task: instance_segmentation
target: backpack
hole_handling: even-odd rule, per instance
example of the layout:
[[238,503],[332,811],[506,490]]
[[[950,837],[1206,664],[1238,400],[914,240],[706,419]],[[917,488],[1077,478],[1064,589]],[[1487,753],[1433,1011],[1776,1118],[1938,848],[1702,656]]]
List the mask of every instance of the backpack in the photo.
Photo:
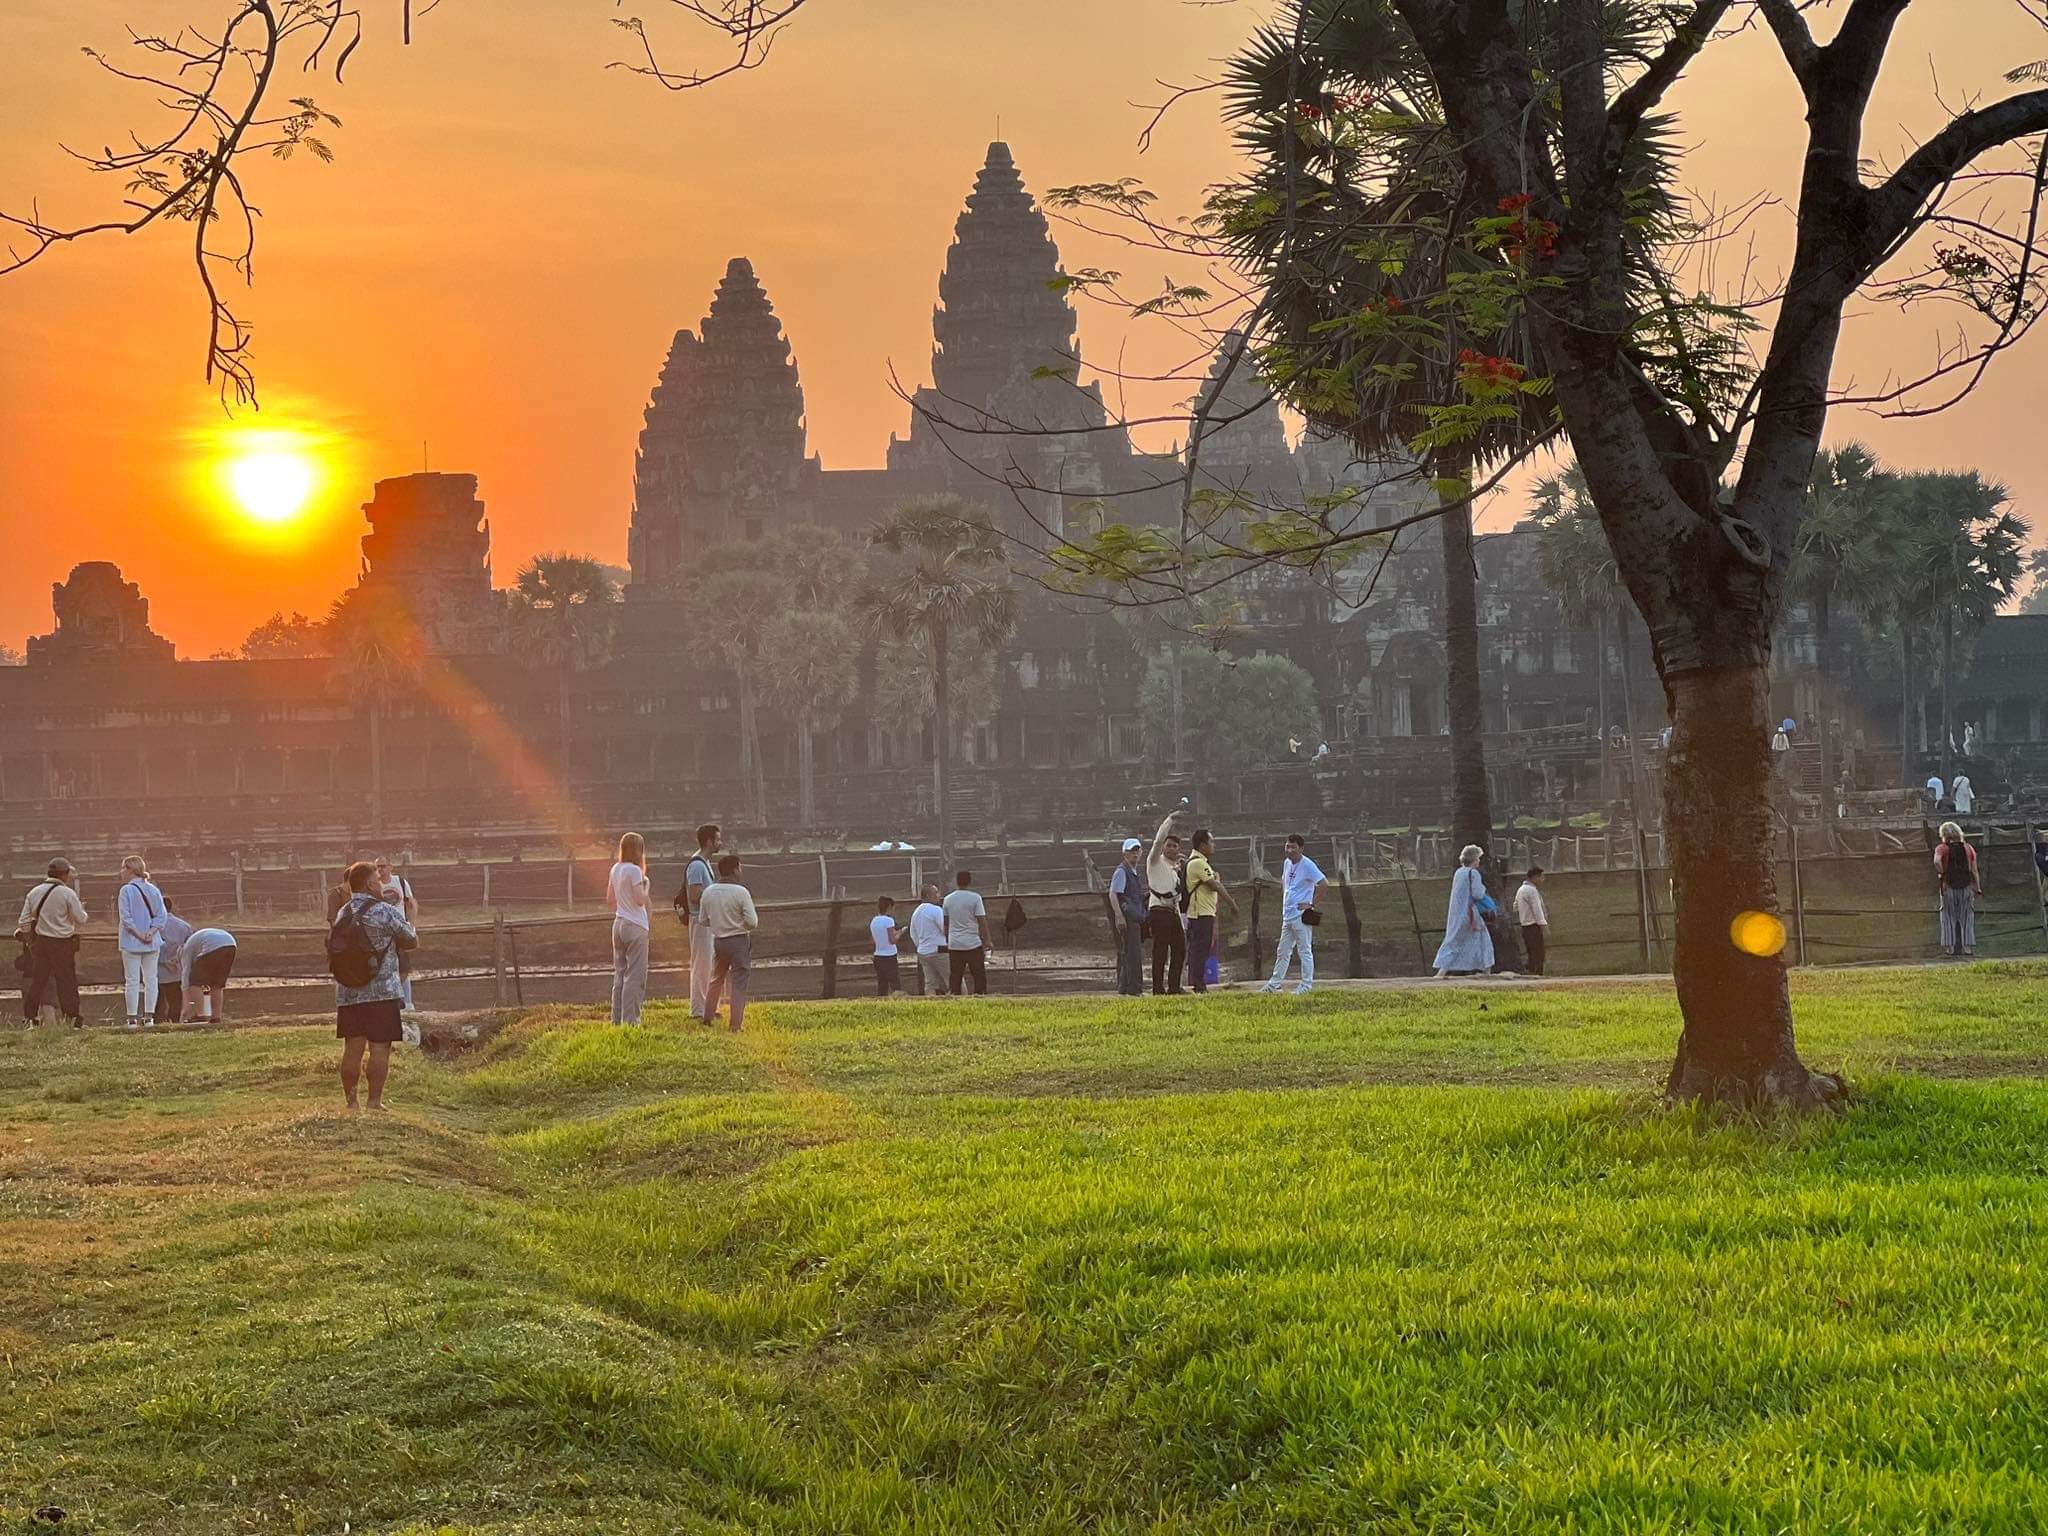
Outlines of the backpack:
[[1968,845],[1961,843],[1943,843],[1947,851],[1944,866],[1944,885],[1950,889],[1967,889],[1975,885]]
[[1192,896],[1187,877],[1187,863],[1184,859],[1178,869],[1176,885],[1178,908],[1183,915],[1189,912]]
[[356,988],[367,986],[379,972],[381,952],[362,923],[359,909],[352,901],[337,914],[327,937],[327,957],[330,976],[342,986]]

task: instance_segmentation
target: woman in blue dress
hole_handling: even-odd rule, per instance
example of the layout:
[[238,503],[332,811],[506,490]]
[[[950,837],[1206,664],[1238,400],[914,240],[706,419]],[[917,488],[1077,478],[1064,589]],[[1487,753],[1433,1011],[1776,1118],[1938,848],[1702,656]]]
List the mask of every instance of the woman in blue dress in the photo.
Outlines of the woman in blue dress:
[[1450,973],[1489,972],[1494,962],[1494,947],[1482,913],[1486,892],[1478,867],[1484,857],[1484,849],[1470,844],[1461,851],[1460,866],[1453,879],[1447,912],[1444,939],[1435,957],[1435,977],[1440,980]]

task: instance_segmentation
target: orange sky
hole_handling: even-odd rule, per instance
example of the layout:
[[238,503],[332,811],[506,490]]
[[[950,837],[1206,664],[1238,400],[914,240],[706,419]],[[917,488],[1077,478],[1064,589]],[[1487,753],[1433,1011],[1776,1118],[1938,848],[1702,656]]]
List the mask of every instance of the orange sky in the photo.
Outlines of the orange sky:
[[[1262,8],[1165,0],[1035,0],[1030,8],[945,0],[814,0],[766,70],[680,97],[601,66],[618,53],[611,0],[447,0],[399,47],[393,0],[363,0],[374,27],[343,88],[329,78],[288,82],[343,118],[334,166],[303,158],[254,173],[264,217],[256,288],[240,304],[255,324],[264,425],[305,428],[332,442],[332,473],[297,539],[254,543],[200,471],[222,411],[199,372],[202,317],[178,229],[65,250],[0,284],[0,644],[49,629],[49,586],[80,559],[115,559],[152,601],[152,622],[190,657],[230,645],[276,608],[319,613],[354,577],[360,506],[376,477],[431,466],[477,472],[492,519],[499,582],[537,549],[567,547],[623,562],[639,414],[674,329],[698,323],[728,256],[752,256],[798,350],[814,448],[835,468],[875,464],[908,415],[885,382],[891,360],[909,385],[925,377],[938,272],[955,215],[998,119],[1031,187],[1140,174],[1180,211],[1228,165],[1211,97],[1184,102],[1148,156],[1134,142],[1160,78],[1194,78],[1241,39]],[[10,0],[0,13],[0,206],[41,197],[46,215],[98,213],[106,193],[61,157],[58,141],[101,144],[138,116],[77,51],[88,42],[117,50],[124,22],[163,27],[220,15],[228,0]],[[1937,420],[1892,423],[1838,411],[1830,437],[1862,436],[1899,467],[1975,467],[2011,486],[2018,510],[2040,527],[2048,486],[2037,443],[2048,339],[2007,358],[1979,397]],[[1732,43],[1685,91],[1692,182],[1726,199],[1794,186],[1800,118],[1788,78],[1765,40]],[[1880,155],[1932,121],[1930,70],[1949,99],[1998,88],[2002,69],[2048,52],[2048,42],[2005,0],[1923,0],[1910,14],[1871,122]],[[1932,354],[1927,320],[1865,309],[1843,349],[1843,375],[1864,381]],[[1083,310],[1083,351],[1142,371],[1184,350],[1156,327],[1131,335],[1100,310]],[[1060,231],[1068,266],[1117,266],[1144,289],[1163,271],[1160,259]],[[1790,214],[1780,208],[1759,220],[1766,272]],[[1486,521],[1510,522],[1520,506],[1503,500]]]

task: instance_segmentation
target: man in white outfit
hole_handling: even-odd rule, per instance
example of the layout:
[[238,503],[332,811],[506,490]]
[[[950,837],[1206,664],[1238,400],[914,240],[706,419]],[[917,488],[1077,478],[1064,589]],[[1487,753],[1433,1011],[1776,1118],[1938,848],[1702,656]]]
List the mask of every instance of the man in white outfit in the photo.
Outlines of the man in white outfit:
[[1282,923],[1273,972],[1262,991],[1277,992],[1285,981],[1291,955],[1299,954],[1301,980],[1293,990],[1297,995],[1311,992],[1314,983],[1313,928],[1302,919],[1304,911],[1316,906],[1318,890],[1327,877],[1305,853],[1305,838],[1295,833],[1286,839],[1282,876]]

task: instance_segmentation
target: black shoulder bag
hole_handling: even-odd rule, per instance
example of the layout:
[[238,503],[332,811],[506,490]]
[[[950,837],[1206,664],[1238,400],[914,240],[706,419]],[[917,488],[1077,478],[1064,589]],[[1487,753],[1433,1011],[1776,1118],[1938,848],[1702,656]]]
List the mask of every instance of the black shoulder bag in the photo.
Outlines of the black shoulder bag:
[[25,978],[31,974],[33,966],[31,951],[34,937],[40,920],[41,913],[60,882],[51,880],[26,927],[17,931],[16,935],[20,948],[13,961],[15,972]]

